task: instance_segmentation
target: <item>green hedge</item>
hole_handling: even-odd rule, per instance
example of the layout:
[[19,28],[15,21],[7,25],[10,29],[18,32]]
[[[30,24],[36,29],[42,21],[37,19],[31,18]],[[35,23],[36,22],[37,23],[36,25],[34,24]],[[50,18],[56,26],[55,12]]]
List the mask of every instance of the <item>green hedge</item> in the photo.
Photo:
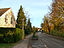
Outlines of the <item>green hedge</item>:
[[0,28],[1,33],[0,34],[0,42],[10,43],[19,41],[20,40],[24,38],[24,33],[21,29],[18,28],[10,30],[6,29],[3,31],[3,29],[1,30]]
[[15,40],[16,41],[22,40],[21,39],[22,35],[21,37],[22,34],[22,30],[18,28],[16,28],[15,37],[14,36]]
[[14,32],[9,31],[8,33],[5,33],[3,40],[5,43],[9,43],[14,42]]
[[54,30],[49,33],[52,35],[57,36],[64,37],[64,32],[58,30]]

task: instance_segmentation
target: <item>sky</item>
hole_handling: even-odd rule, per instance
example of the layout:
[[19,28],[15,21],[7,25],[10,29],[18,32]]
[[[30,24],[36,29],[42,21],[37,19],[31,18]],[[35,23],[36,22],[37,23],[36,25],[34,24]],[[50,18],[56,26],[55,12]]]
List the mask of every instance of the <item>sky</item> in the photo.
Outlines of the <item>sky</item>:
[[11,8],[14,14],[16,20],[17,16],[17,14],[21,4],[23,8],[25,13],[26,13],[26,17],[28,18],[29,17],[31,21],[32,25],[32,26],[39,27],[40,27],[40,26],[43,21],[44,16],[50,11],[49,8],[51,6],[52,0],[0,0],[0,8]]

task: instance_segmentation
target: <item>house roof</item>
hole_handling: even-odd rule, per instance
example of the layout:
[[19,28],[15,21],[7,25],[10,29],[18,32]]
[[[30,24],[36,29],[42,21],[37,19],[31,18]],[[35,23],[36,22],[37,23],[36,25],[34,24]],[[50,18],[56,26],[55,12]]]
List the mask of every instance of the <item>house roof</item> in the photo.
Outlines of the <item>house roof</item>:
[[0,10],[0,16],[6,12],[6,11],[10,9],[11,8],[3,8],[1,9]]

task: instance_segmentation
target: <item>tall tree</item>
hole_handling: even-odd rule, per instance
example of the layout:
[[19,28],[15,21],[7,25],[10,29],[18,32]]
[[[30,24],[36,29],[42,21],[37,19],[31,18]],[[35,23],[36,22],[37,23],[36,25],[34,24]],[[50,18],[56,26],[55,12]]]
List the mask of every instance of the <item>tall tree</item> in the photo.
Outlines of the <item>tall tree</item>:
[[29,17],[26,28],[26,32],[24,33],[29,34],[30,34],[32,30],[32,26],[30,20],[30,19]]
[[[23,27],[22,22],[24,21],[24,28],[26,25],[26,17],[23,10],[22,6],[20,6],[20,7],[17,18],[17,28],[18,28],[22,29],[22,25]],[[23,19],[24,19],[25,20],[23,20]]]
[[43,27],[43,23],[41,23],[41,27]]
[[60,24],[64,22],[63,20],[64,20],[63,16],[64,18],[64,1],[62,0],[53,0],[51,13],[50,14],[50,19],[51,17],[50,22],[54,24],[56,28],[57,27],[61,25]]
[[49,18],[45,16],[44,17],[44,22],[43,27],[45,30],[45,31],[50,33],[50,29],[49,22]]

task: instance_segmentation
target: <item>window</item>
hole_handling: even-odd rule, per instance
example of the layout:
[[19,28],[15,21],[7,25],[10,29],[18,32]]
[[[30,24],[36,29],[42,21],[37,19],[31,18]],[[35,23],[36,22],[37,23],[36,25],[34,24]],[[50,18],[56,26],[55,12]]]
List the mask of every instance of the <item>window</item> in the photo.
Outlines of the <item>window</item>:
[[5,21],[7,25],[8,18],[7,20],[7,13],[5,16]]
[[13,24],[13,20],[11,16],[11,24]]

